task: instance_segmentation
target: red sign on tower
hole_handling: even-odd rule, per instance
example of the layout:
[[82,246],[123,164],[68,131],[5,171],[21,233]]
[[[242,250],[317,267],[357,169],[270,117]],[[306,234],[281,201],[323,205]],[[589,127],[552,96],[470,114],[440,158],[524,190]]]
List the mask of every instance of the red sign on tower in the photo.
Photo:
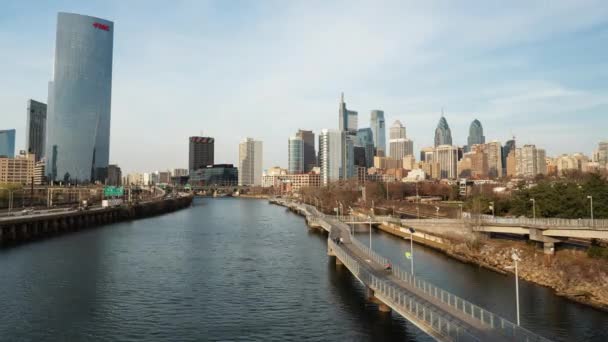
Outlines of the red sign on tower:
[[109,25],[99,23],[95,22],[94,24],[93,22],[93,26],[98,29],[106,31],[110,31]]

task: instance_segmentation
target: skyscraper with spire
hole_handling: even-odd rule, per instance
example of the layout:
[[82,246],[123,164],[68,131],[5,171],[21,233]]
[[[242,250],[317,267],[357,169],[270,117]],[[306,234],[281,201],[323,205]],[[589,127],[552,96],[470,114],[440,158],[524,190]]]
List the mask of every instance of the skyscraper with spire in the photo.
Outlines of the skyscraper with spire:
[[344,93],[341,93],[341,97],[339,107],[339,130],[342,131],[352,132],[356,134],[358,123],[358,113],[355,111],[348,110],[344,101]]
[[386,139],[385,137],[386,131],[384,113],[382,110],[372,110],[370,116],[370,126],[372,130],[375,148],[384,152],[386,152]]
[[435,147],[442,145],[452,145],[452,140],[451,131],[447,122],[445,118],[442,109],[442,115],[435,131],[435,139],[434,141]]

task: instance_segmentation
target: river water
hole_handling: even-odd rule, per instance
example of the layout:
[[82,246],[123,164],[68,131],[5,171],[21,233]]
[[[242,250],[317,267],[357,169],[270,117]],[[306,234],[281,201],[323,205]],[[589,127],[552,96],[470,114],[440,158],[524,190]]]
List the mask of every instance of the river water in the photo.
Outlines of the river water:
[[[0,250],[0,341],[204,341],[208,340],[319,341],[384,340],[431,341],[428,337],[398,315],[379,312],[373,304],[366,303],[363,289],[345,268],[335,266],[327,256],[326,235],[308,230],[302,218],[266,201],[224,198],[220,199],[195,199],[193,207],[161,216],[111,225],[42,241]],[[427,248],[415,246],[416,273],[425,279],[511,320],[515,320],[514,284],[512,276],[505,276],[457,262]],[[556,297],[550,290],[524,282],[520,282],[522,325],[551,339],[562,341],[608,341],[608,314]],[[409,248],[409,242],[374,230],[373,249],[407,267],[403,252]],[[363,242],[368,242],[368,233],[359,236]]]

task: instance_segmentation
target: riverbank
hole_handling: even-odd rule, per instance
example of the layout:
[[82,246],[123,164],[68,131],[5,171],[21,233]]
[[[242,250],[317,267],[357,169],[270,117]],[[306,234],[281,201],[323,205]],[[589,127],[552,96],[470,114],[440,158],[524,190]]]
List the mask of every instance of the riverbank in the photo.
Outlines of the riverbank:
[[[533,244],[524,241],[491,239],[481,235],[472,234],[466,237],[461,235],[443,236],[418,230],[413,237],[415,242],[442,252],[446,255],[462,262],[473,264],[503,274],[514,273],[511,255],[515,252],[520,256],[519,269],[519,277],[533,283],[553,289],[556,295],[608,312],[608,264],[605,260],[589,258],[585,252],[576,250],[557,250],[554,256],[547,256]],[[378,227],[386,233],[408,239],[411,234],[392,224],[383,224]]]
[[194,196],[185,196],[160,199],[116,207],[100,208],[102,207],[79,211],[75,210],[62,212],[25,216],[16,216],[0,220],[0,246],[19,244],[72,232],[116,222],[132,220],[168,213],[190,206]]

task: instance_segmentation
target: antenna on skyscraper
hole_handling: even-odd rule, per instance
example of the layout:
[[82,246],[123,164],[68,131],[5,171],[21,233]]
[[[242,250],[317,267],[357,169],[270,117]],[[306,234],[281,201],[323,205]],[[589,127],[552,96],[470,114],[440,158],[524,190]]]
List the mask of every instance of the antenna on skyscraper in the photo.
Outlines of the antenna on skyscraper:
[[341,103],[345,102],[344,101],[344,92],[341,92]]

